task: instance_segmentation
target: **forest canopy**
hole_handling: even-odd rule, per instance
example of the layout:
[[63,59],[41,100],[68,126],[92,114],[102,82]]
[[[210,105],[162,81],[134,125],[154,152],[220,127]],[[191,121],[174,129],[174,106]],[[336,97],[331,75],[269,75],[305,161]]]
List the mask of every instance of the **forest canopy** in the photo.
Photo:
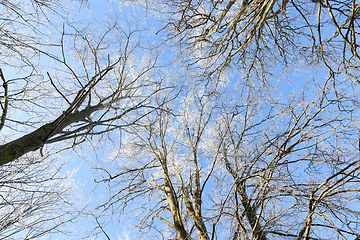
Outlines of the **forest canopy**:
[[0,1],[0,108],[0,239],[172,239],[191,240],[239,239],[254,240],[287,239],[360,239],[360,189],[359,68],[360,1],[351,0],[211,0],[65,1],[29,0],[25,1]]

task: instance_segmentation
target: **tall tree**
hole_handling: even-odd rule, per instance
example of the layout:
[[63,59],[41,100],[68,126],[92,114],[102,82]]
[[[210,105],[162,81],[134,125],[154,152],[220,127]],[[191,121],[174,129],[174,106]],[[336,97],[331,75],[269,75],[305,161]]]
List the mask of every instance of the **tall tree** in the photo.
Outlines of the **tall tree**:
[[[325,239],[339,238],[350,239],[358,235],[357,223],[360,211],[357,207],[359,192],[357,185],[359,171],[357,141],[358,133],[356,123],[358,118],[346,112],[337,111],[337,103],[325,99],[326,84],[308,97],[305,92],[296,93],[286,101],[277,99],[269,89],[243,85],[236,88],[232,83],[215,92],[197,88],[189,90],[181,102],[175,103],[176,107],[167,106],[169,110],[157,110],[155,114],[142,120],[140,125],[128,130],[129,136],[119,154],[128,164],[105,166],[101,169],[104,173],[101,183],[110,182],[110,191],[114,191],[109,201],[104,205],[105,209],[139,200],[133,204],[135,209],[139,208],[139,228],[143,231],[154,228],[163,234],[163,238],[176,237],[180,239]],[[174,230],[166,235],[166,227]],[[154,234],[151,230],[144,235]]]
[[[359,28],[357,21],[360,3],[353,1],[219,1],[162,1],[162,5],[145,0],[147,11],[154,10],[162,16],[163,26],[158,33],[172,40],[166,40],[182,61],[186,77],[176,85],[181,91],[177,99],[143,119],[139,125],[128,128],[127,142],[123,142],[123,147],[116,156],[128,160],[126,165],[119,165],[116,157],[111,168],[104,167],[100,168],[104,173],[99,183],[109,183],[110,200],[102,206],[106,210],[124,206],[138,210],[138,229],[147,236],[183,239],[335,239],[353,239],[359,234],[358,223],[359,219],[357,178],[359,174],[358,159],[358,68],[357,39]],[[132,208],[128,206],[137,199]]]
[[90,142],[98,136],[104,136],[113,131],[119,131],[124,127],[134,124],[160,106],[152,99],[154,94],[171,88],[171,84],[163,85],[162,78],[158,73],[158,55],[151,47],[145,46],[139,38],[141,31],[128,25],[120,26],[117,21],[104,25],[94,22],[94,19],[85,19],[86,23],[72,20],[70,15],[61,15],[67,11],[74,13],[73,9],[62,2],[44,1],[29,1],[30,5],[22,1],[16,3],[0,3],[4,13],[1,47],[4,53],[0,74],[2,88],[1,97],[1,108],[0,129],[3,133],[0,148],[2,225],[0,229],[0,239],[20,238],[31,239],[56,232],[58,227],[79,215],[72,207],[72,199],[66,197],[75,186],[70,181],[69,176],[65,176],[62,169],[66,161],[58,160],[55,156],[64,150],[73,148],[84,142]]
[[[25,234],[21,227],[25,226],[27,238],[35,238],[56,231],[57,226],[76,216],[61,210],[61,204],[68,204],[72,195],[58,203],[58,196],[66,194],[71,186],[61,184],[55,177],[62,164],[51,156],[63,156],[65,149],[71,149],[87,161],[94,171],[97,187],[94,191],[108,197],[93,211],[85,212],[95,220],[95,226],[86,237],[110,237],[105,224],[131,216],[135,237],[165,239],[355,239],[359,233],[359,140],[358,54],[357,49],[359,3],[355,1],[235,1],[140,1],[122,5],[119,11],[126,11],[125,18],[119,14],[106,18],[98,12],[86,20],[81,15],[53,20],[49,26],[40,9],[50,3],[52,16],[59,16],[61,1],[55,3],[34,1],[33,14],[23,15],[12,11],[14,21],[7,26],[18,26],[19,35],[14,31],[6,52],[11,64],[21,70],[17,74],[30,73],[26,77],[15,79],[2,67],[1,129],[4,134],[0,157],[3,170],[2,200],[5,214],[1,216],[6,223],[0,233],[7,237],[14,233]],[[58,218],[54,221],[44,212],[57,201]],[[36,179],[35,172],[47,174]],[[40,202],[43,192],[47,197],[45,202]],[[40,227],[42,219],[48,224]],[[49,171],[52,162],[58,163]],[[146,18],[146,27],[141,21]]]

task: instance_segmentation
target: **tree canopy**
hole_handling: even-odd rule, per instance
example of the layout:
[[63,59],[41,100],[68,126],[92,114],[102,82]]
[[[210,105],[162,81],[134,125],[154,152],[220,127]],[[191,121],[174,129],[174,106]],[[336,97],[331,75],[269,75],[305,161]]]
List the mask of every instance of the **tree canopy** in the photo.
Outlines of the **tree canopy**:
[[264,240],[277,239],[358,239],[360,235],[360,200],[359,177],[360,173],[359,86],[359,63],[358,46],[360,1],[310,0],[272,0],[100,1],[61,1],[30,0],[26,1],[0,1],[2,16],[0,20],[0,76],[2,88],[0,92],[0,137],[0,239],[48,239],[62,237],[68,239],[197,239],[201,240],[230,239]]

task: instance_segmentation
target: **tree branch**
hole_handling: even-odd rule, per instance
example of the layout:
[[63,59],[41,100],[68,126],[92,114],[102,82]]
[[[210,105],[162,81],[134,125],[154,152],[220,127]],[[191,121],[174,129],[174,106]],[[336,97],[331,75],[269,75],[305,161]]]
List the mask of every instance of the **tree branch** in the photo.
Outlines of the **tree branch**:
[[0,77],[2,81],[3,85],[4,93],[4,106],[1,102],[0,104],[1,104],[2,113],[0,119],[0,132],[3,127],[5,123],[6,113],[7,115],[8,103],[8,86],[2,71],[2,69],[0,69]]

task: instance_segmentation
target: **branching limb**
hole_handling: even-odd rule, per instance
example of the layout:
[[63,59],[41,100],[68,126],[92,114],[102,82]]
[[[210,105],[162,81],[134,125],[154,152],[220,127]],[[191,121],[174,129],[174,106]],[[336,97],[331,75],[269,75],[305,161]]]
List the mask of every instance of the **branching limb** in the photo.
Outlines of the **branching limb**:
[[2,81],[2,84],[4,92],[4,103],[3,105],[0,101],[1,110],[2,108],[2,113],[0,119],[0,132],[3,127],[5,123],[6,116],[8,107],[8,86],[2,71],[2,69],[0,69],[0,77]]

